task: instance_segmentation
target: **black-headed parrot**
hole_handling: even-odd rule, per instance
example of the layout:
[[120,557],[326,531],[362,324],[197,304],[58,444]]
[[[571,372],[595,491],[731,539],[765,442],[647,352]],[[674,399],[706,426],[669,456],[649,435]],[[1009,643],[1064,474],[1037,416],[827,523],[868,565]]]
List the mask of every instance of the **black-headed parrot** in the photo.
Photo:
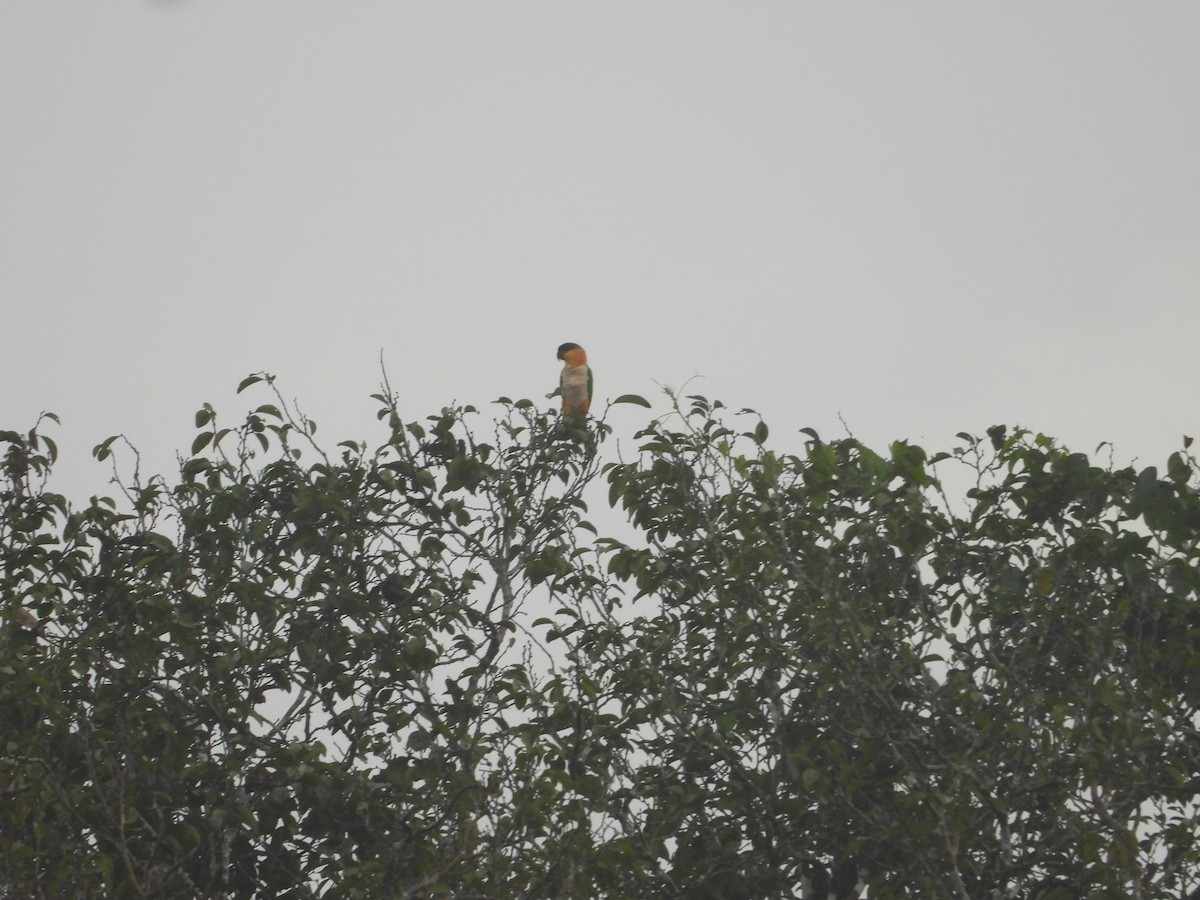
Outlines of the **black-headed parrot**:
[[565,363],[560,376],[560,389],[563,413],[583,415],[588,412],[593,392],[593,374],[588,364],[586,351],[579,344],[568,342],[558,346],[557,357]]

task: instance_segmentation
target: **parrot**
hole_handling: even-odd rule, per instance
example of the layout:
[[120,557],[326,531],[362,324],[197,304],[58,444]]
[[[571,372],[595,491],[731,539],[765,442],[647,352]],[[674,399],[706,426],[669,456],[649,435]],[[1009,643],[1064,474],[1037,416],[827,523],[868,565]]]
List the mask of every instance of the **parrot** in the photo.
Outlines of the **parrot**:
[[560,379],[560,392],[562,396],[562,410],[564,414],[572,414],[585,415],[589,409],[593,391],[593,374],[588,364],[586,351],[576,343],[567,342],[559,346],[557,352],[557,358],[565,362]]

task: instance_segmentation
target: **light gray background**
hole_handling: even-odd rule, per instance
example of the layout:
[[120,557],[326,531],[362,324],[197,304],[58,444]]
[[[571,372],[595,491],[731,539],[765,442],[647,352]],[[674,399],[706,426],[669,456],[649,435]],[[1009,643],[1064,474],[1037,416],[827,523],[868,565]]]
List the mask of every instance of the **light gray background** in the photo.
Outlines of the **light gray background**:
[[[590,350],[600,404],[626,391],[655,396],[657,383],[680,386],[763,412],[781,449],[799,449],[801,425],[840,435],[839,413],[859,437],[878,446],[901,436],[943,450],[957,431],[1015,422],[1059,436],[1076,450],[1114,441],[1118,462],[1162,463],[1185,433],[1196,434],[1200,294],[1200,3],[1088,3],[314,2],[299,0],[127,2],[10,2],[0,13],[0,428],[28,428],[43,408],[62,414],[63,486],[83,496],[103,488],[107,470],[88,456],[93,443],[122,431],[141,447],[151,470],[167,468],[191,440],[193,410],[210,400],[231,424],[247,403],[232,392],[246,373],[268,369],[319,423],[326,442],[378,435],[373,415],[381,349],[406,415],[419,418],[454,400],[482,405],[501,395],[541,399],[557,383],[556,345],[572,339]],[[624,407],[612,420],[627,438],[643,412]]]

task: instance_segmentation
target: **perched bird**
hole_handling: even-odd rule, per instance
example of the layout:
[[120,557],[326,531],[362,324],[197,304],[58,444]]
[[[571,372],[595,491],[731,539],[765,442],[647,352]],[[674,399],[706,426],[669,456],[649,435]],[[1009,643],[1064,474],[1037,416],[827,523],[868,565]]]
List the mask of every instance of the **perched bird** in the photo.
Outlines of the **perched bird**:
[[579,344],[567,342],[559,346],[557,352],[557,358],[564,361],[560,379],[560,391],[562,398],[562,409],[564,414],[570,413],[584,415],[589,409],[593,391],[593,374],[588,365],[586,352]]

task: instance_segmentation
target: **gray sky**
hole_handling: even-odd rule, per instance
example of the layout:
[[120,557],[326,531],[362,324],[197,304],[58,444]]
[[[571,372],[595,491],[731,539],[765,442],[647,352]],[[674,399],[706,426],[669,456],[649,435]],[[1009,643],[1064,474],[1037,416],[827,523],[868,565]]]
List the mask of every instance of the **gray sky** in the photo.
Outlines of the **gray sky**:
[[[557,383],[556,345],[572,339],[590,350],[600,399],[678,384],[764,413],[779,447],[798,449],[801,425],[836,437],[841,414],[859,437],[877,446],[903,436],[943,450],[957,431],[1015,422],[1059,436],[1079,451],[1111,439],[1119,460],[1161,464],[1186,432],[1198,436],[1200,291],[1200,3],[1156,3],[446,3],[201,0],[103,3],[8,3],[0,17],[0,378],[0,428],[27,428],[43,408],[63,415],[64,490],[102,490],[106,470],[88,457],[93,443],[124,431],[160,470],[191,440],[193,410],[210,400],[230,423],[246,404],[232,393],[244,374],[268,369],[320,424],[325,441],[372,436],[381,349],[407,415],[419,418],[454,400],[482,405],[501,395],[540,399]],[[617,429],[639,422],[642,412],[622,407]]]

